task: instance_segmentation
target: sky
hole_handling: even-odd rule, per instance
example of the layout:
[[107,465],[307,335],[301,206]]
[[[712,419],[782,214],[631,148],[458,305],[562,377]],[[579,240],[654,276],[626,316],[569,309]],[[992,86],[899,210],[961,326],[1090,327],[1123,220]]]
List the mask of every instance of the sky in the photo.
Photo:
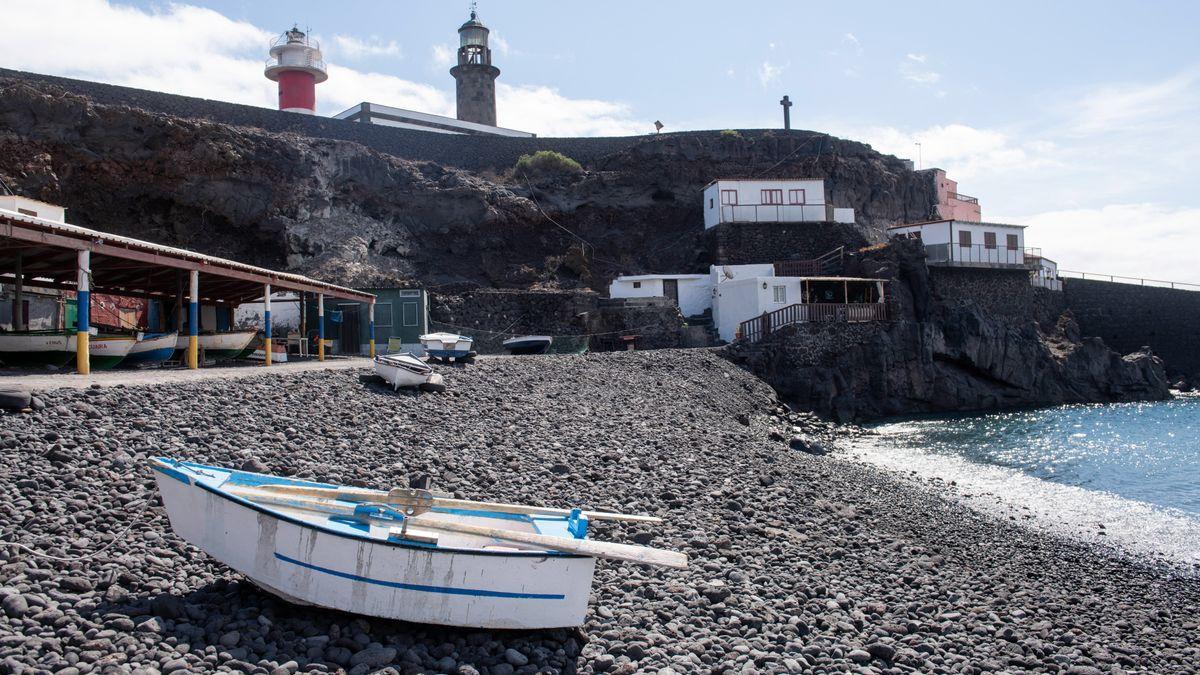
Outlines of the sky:
[[[479,0],[479,16],[492,30],[493,62],[502,70],[498,83],[498,124],[546,136],[648,134],[658,119],[670,130],[781,127],[781,95],[791,96],[793,126],[869,143],[878,150],[947,170],[962,192],[980,198],[985,220],[1029,225],[1027,241],[1068,270],[1200,283],[1200,145],[1200,2],[1156,0],[1142,4],[1104,0],[1085,2],[818,2],[764,0],[748,3],[607,0],[587,3],[556,0]],[[220,0],[181,2],[94,0],[0,0],[7,28],[0,44],[0,66],[274,108],[276,85],[262,76],[268,42],[295,22],[320,41],[331,79],[317,87],[319,114],[331,115],[362,101],[454,116],[453,81],[448,73],[457,45],[456,29],[468,16],[468,2],[393,0],[387,2]]]

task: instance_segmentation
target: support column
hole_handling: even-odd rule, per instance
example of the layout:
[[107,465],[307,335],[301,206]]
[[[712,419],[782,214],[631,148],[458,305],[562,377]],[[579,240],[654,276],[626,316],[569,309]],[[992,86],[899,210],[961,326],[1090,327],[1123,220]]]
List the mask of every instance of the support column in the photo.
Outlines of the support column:
[[264,360],[265,366],[270,366],[272,363],[272,341],[271,337],[272,333],[271,318],[271,288],[270,284],[264,284]]
[[189,286],[190,294],[188,308],[188,322],[189,336],[187,352],[187,364],[190,369],[197,369],[199,365],[199,344],[198,340],[199,324],[199,287],[198,270],[191,270],[190,275],[190,281]]
[[23,295],[24,287],[22,265],[22,255],[19,251],[16,256],[15,267],[15,276],[14,297],[12,314],[13,318],[13,327],[14,331],[23,331],[27,329],[24,318]]
[[182,273],[178,273],[178,291],[176,300],[175,313],[176,314],[175,321],[176,332],[178,333],[177,338],[183,335],[184,325],[185,299],[185,288]]
[[309,353],[307,346],[308,342],[307,327],[306,292],[300,291],[298,295],[299,296],[300,316],[300,342],[299,351],[301,356],[307,357]]
[[78,373],[82,375],[90,375],[90,353],[89,348],[90,326],[90,250],[80,250],[77,255],[78,261],[77,296],[77,327],[76,346],[77,356],[76,361]]
[[368,313],[369,339],[369,356],[373,359],[376,355],[375,317],[375,303],[373,299],[369,304]]
[[317,294],[318,323],[318,361],[324,361],[325,357],[325,335],[324,312],[324,294]]

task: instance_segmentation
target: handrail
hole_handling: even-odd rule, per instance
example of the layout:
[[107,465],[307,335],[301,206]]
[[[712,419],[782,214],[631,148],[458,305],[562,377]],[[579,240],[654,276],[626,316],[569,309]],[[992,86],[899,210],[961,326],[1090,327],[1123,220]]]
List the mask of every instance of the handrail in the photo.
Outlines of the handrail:
[[1195,283],[1158,280],[1117,275],[1081,272],[1066,270],[1059,270],[1057,275],[1078,275],[1067,277],[1086,280],[1091,276],[1094,280],[1107,281],[1113,283],[1130,283],[1134,285],[1168,288],[1180,290],[1200,290],[1200,284]]
[[989,247],[985,244],[973,244],[964,247],[956,242],[952,244],[925,244],[927,263],[935,265],[986,266],[1020,268],[1029,269],[1037,266],[1036,259],[1041,257],[1041,248],[1010,248],[998,242],[996,246]]
[[889,317],[889,305],[885,302],[873,302],[871,303],[796,303],[771,312],[765,312],[761,315],[739,323],[737,334],[741,339],[750,342],[755,342],[775,330],[802,322],[853,322],[886,321]]
[[949,198],[968,203],[978,204],[978,199],[974,197],[955,192],[953,193],[948,193]]

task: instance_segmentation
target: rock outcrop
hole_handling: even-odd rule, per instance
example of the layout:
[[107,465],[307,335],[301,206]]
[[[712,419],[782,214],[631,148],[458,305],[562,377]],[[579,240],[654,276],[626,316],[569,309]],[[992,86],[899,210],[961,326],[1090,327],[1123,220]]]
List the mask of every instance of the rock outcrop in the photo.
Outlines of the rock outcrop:
[[[1146,349],[1122,357],[1096,338],[1083,338],[1072,315],[1065,311],[1052,326],[1042,326],[1035,320],[1033,303],[1022,304],[1022,291],[1029,286],[1026,275],[992,270],[928,270],[917,247],[904,244],[889,246],[879,258],[860,262],[891,278],[894,321],[883,323],[843,324],[803,324],[780,329],[755,344],[734,344],[725,353],[774,386],[783,398],[841,420],[865,420],[906,413],[993,409],[1066,403],[1165,399],[1171,396],[1162,362]],[[938,289],[948,285],[939,275],[954,275],[955,294],[939,298]],[[969,285],[958,277],[971,274]]]

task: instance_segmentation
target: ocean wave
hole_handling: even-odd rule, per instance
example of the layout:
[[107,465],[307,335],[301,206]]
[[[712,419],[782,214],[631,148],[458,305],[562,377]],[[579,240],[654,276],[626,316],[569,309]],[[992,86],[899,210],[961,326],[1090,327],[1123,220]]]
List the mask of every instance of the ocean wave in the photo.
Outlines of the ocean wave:
[[869,464],[909,478],[940,479],[953,497],[972,509],[1004,519],[1012,518],[1021,525],[1048,531],[1079,541],[1116,547],[1130,554],[1146,557],[1195,571],[1200,567],[1200,520],[1184,511],[1133,500],[1112,493],[1056,483],[1027,475],[1016,469],[970,461],[960,457],[909,446],[896,439],[922,426],[923,422],[905,422],[888,426],[888,433],[859,439],[839,457]]

